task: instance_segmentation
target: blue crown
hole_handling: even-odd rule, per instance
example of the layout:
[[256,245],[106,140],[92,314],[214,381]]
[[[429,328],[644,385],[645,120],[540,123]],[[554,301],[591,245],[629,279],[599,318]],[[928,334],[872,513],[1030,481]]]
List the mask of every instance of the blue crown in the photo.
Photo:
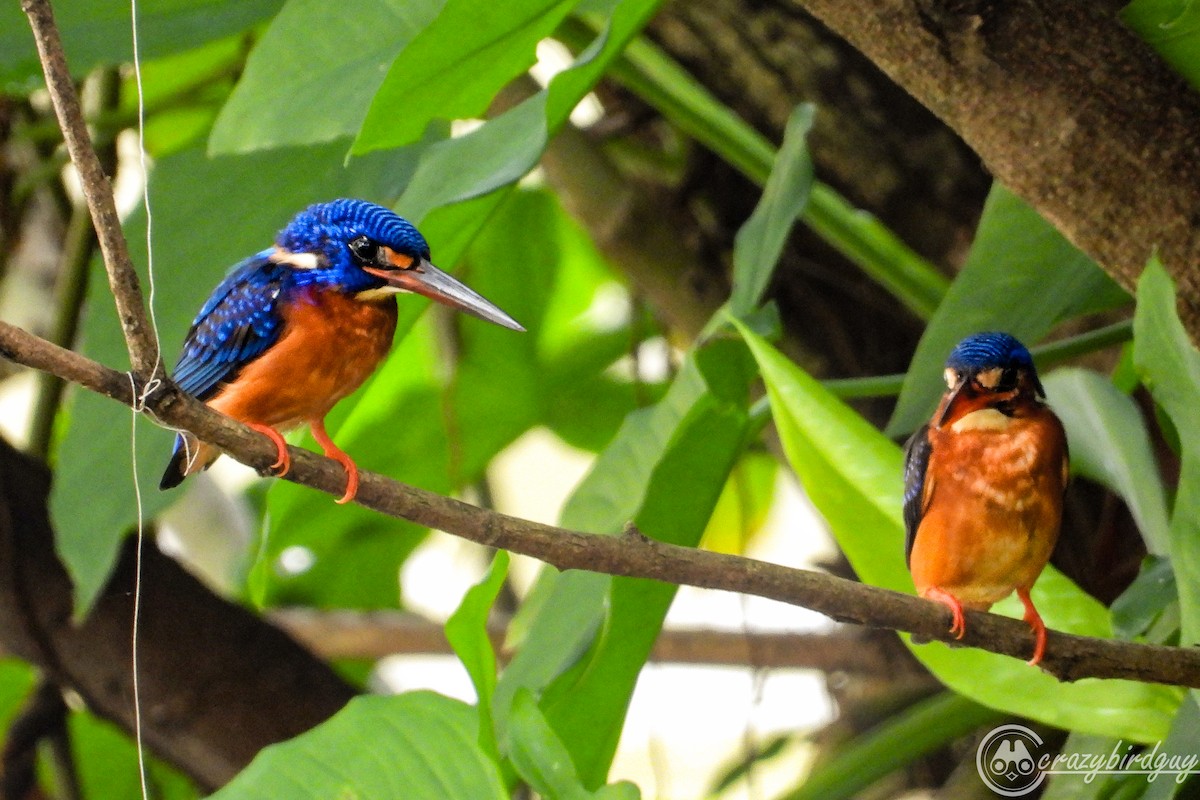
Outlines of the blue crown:
[[358,236],[363,235],[400,253],[417,258],[430,259],[430,249],[425,239],[411,223],[383,206],[357,199],[340,199],[325,203],[314,204],[297,214],[275,239],[278,246],[290,252],[327,252],[331,243],[344,249],[345,243]]
[[954,348],[947,359],[946,366],[965,372],[974,372],[996,367],[1021,367],[1034,370],[1034,364],[1030,352],[1019,340],[1009,334],[1000,332],[983,332],[966,337]]

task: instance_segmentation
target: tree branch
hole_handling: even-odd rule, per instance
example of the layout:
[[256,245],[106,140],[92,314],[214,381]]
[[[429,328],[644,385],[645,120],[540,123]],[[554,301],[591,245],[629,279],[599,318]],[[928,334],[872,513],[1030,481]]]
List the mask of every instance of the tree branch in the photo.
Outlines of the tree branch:
[[1025,199],[1131,292],[1147,260],[1157,252],[1178,285],[1181,318],[1194,344],[1200,342],[1200,238],[1195,231],[1200,202],[1200,96],[1117,18],[1114,4],[1087,0],[1009,3],[884,0],[850,4],[835,0],[796,0],[802,6],[871,59],[896,82],[950,125],[983,159],[996,178]]
[[[577,569],[755,595],[815,610],[839,621],[907,632],[922,638],[949,642],[949,614],[943,606],[920,598],[815,572],[654,541],[633,529],[618,537],[587,534],[524,520],[480,508],[364,471],[355,502],[378,512],[456,535],[481,544],[531,556],[561,569]],[[1158,646],[1050,632],[1043,669],[1065,681],[1087,677],[1120,678],[1200,688],[1200,649]],[[195,401],[167,383],[147,394],[147,413],[163,423],[192,432],[242,462],[265,472],[277,457],[271,440]],[[27,366],[51,371],[128,405],[141,389],[131,389],[129,375],[113,371],[80,355],[51,344],[16,327],[0,322],[0,355]],[[978,612],[967,612],[967,632],[960,644],[1024,659],[1031,654],[1029,627],[1019,620]],[[345,473],[337,462],[291,446],[292,467],[285,479],[338,496],[344,491]]]
[[77,93],[68,68],[49,0],[21,0],[22,9],[29,18],[46,78],[46,85],[62,129],[69,154],[78,171],[83,193],[94,223],[134,371],[141,376],[152,375],[159,360],[159,349],[153,329],[146,317],[139,280],[129,255],[109,180],[92,145]]

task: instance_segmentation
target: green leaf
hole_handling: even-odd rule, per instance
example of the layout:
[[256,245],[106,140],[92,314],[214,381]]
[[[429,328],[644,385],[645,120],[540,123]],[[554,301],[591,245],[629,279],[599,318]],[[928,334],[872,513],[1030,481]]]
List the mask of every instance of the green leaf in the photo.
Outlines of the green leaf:
[[[231,265],[267,246],[292,215],[313,201],[340,196],[387,198],[394,189],[393,180],[406,169],[406,153],[392,153],[354,160],[344,167],[345,141],[316,148],[271,151],[244,156],[209,159],[194,148],[157,162],[151,181],[155,242],[155,313],[166,363],[171,365],[195,313]],[[129,410],[96,395],[80,391],[69,408],[69,426],[56,456],[58,468],[51,498],[59,552],[75,584],[77,610],[87,609],[111,571],[121,540],[135,523],[136,509],[132,480]],[[85,354],[118,370],[127,367],[128,355],[99,261],[93,265],[92,293],[82,335]],[[149,519],[178,496],[155,489],[170,452],[171,435],[144,420],[138,421],[137,460],[143,512]],[[126,226],[133,261],[141,270],[142,285],[147,287],[144,216],[138,211]]]
[[1133,581],[1112,604],[1113,627],[1117,636],[1129,640],[1144,636],[1153,643],[1176,644],[1179,627],[1178,590],[1170,559],[1151,555],[1146,558],[1138,575]]
[[1043,381],[1049,402],[1065,426],[1073,468],[1080,474],[1110,488],[1124,499],[1137,523],[1150,552],[1161,555],[1168,552],[1168,518],[1165,492],[1144,420],[1135,402],[1115,387],[1110,380],[1094,372],[1078,368],[1063,368],[1050,373]]
[[357,134],[374,96],[396,56],[436,18],[445,0],[389,0],[356,4],[352,9],[342,4],[313,0],[289,0],[250,54],[241,80],[219,115],[210,140],[211,154],[226,154],[291,145],[321,143]]
[[993,185],[968,260],[932,318],[916,350],[887,433],[893,436],[907,434],[927,421],[943,388],[942,377],[944,361],[954,346],[966,335],[987,330],[1003,330],[1033,347],[1055,324],[1074,317],[1120,306],[1129,298],[1094,262],[1068,242],[1034,210],[999,184]]
[[1122,20],[1132,28],[1168,62],[1196,88],[1200,88],[1200,7],[1189,0],[1134,0],[1120,12]]
[[[687,359],[666,396],[654,407],[632,414],[568,502],[561,519],[565,527],[612,535],[631,521],[647,536],[684,545],[696,545],[723,485],[742,448],[747,425],[746,396],[749,377],[744,352],[735,342],[717,341]],[[554,576],[552,588],[539,587],[538,592],[549,592],[518,653],[500,679],[495,701],[498,736],[505,736],[508,707],[519,688],[540,690],[566,667],[574,665],[546,690],[542,707],[571,753],[585,787],[602,785],[617,744],[634,683],[656,637],[677,587],[648,581],[570,572]]]
[[527,689],[521,689],[514,698],[508,730],[509,734],[506,750],[520,776],[534,791],[547,800],[637,800],[641,796],[636,787],[628,783],[606,786],[594,793],[588,791],[580,780],[569,753],[540,710],[534,697]]
[[246,800],[286,798],[290,800],[329,800],[333,798],[404,798],[408,800],[506,800],[509,796],[501,783],[497,768],[477,744],[478,715],[470,705],[423,690],[390,697],[357,697],[325,723],[289,741],[266,748],[236,778],[212,796],[213,800]]
[[757,306],[766,288],[795,221],[806,205],[813,180],[813,165],[807,149],[806,138],[814,120],[814,107],[803,103],[794,110],[788,121],[782,145],[776,155],[774,165],[764,188],[761,198],[752,215],[737,233],[734,248],[733,286],[730,301],[731,313],[742,318]]
[[1134,322],[1134,362],[1143,383],[1174,424],[1180,445],[1181,466],[1170,525],[1170,555],[1180,593],[1182,626],[1181,644],[1190,645],[1200,641],[1200,418],[1195,411],[1200,405],[1200,354],[1193,346],[1177,315],[1173,283],[1158,259],[1153,258],[1138,282],[1138,302]]
[[[72,712],[67,719],[73,759],[77,769],[83,797],[94,798],[141,798],[138,752],[134,743],[127,734],[110,722],[86,712]],[[147,781],[153,797],[163,800],[193,800],[201,795],[192,782],[171,767],[153,758],[147,758]]]
[[515,0],[494,4],[481,4],[475,0],[447,0],[440,14],[401,50],[372,100],[352,150],[359,153],[407,144],[417,139],[430,121],[482,117],[490,102],[503,87],[534,64],[536,43],[552,33],[574,4],[576,0]]
[[479,718],[479,745],[496,762],[499,758],[491,718],[491,705],[496,683],[496,657],[488,633],[487,624],[490,611],[506,579],[510,556],[505,550],[496,551],[489,572],[482,581],[469,589],[459,606],[444,625],[446,638],[470,676],[477,693]]
[[[146,60],[179,52],[246,29],[275,14],[282,5],[282,0],[142,0],[138,5],[140,56]],[[128,63],[132,60],[130,4],[89,0],[57,0],[52,6],[72,73],[80,78],[100,64]],[[42,83],[42,74],[28,20],[17,3],[2,3],[0,7],[0,83],[8,90],[28,91]]]
[[784,796],[781,800],[840,800],[859,796],[875,782],[894,771],[908,767],[918,759],[989,723],[998,723],[1003,717],[1000,713],[951,692],[942,692],[918,702],[885,720],[875,727],[838,748],[831,758],[816,766],[798,789]]
[[[903,560],[902,461],[901,449],[766,342],[737,323],[758,362],[767,385],[772,411],[788,459],[810,498],[823,515],[858,576],[867,583],[909,593],[914,590]],[[1125,681],[1087,679],[1067,684],[1013,659],[971,648],[952,648],[935,641],[911,650],[948,687],[977,703],[1060,727],[1116,735],[1136,741],[1153,741],[1164,736],[1180,699],[1179,690]],[[1032,589],[1035,602],[1049,627],[1087,635],[1112,636],[1107,610],[1050,566]],[[997,613],[1019,616],[1019,604],[1011,597],[996,607]]]

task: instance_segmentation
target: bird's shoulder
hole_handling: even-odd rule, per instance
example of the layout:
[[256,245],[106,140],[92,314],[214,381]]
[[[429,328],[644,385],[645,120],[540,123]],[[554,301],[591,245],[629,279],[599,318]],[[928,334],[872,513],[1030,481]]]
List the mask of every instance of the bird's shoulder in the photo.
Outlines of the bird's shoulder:
[[212,394],[221,383],[231,381],[243,366],[259,356],[279,338],[284,322],[280,309],[280,300],[289,286],[289,269],[270,260],[270,250],[259,253],[234,266],[209,297],[194,320],[185,338],[182,355],[175,369],[174,380],[187,392],[202,399]]
[[929,460],[932,447],[929,436],[929,425],[923,425],[907,441],[904,448],[904,483],[903,514],[906,531],[905,552],[906,562],[910,559],[917,530],[925,511],[928,496],[927,485]]

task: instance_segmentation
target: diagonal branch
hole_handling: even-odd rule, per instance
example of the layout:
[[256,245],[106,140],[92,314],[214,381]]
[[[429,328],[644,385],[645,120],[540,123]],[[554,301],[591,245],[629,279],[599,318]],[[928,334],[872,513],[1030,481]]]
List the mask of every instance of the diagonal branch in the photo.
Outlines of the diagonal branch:
[[94,223],[134,371],[146,377],[153,373],[159,360],[159,349],[153,329],[146,317],[139,280],[129,255],[109,180],[93,147],[83,116],[78,96],[65,59],[61,41],[48,0],[22,0],[22,8],[29,18],[46,78],[47,87],[58,118],[71,159],[78,171],[83,193]]
[[[454,534],[477,543],[531,556],[563,570],[577,569],[750,594],[808,608],[844,622],[908,632],[922,638],[950,641],[947,610],[938,604],[917,597],[820,573],[659,542],[631,529],[619,537],[588,534],[524,520],[480,508],[364,471],[355,502],[384,514]],[[1050,631],[1043,669],[1066,681],[1087,677],[1120,678],[1200,688],[1200,649],[1139,644]],[[265,472],[274,461],[277,453],[269,439],[219,414],[167,384],[147,393],[146,411],[160,422],[192,432],[242,462]],[[130,406],[142,388],[131,386],[129,377],[0,321],[0,355],[21,364],[53,372]],[[960,644],[1025,659],[1032,649],[1028,626],[1019,620],[978,612],[967,612],[967,632]],[[286,479],[338,496],[344,491],[344,472],[339,463],[292,446],[292,466]]]

